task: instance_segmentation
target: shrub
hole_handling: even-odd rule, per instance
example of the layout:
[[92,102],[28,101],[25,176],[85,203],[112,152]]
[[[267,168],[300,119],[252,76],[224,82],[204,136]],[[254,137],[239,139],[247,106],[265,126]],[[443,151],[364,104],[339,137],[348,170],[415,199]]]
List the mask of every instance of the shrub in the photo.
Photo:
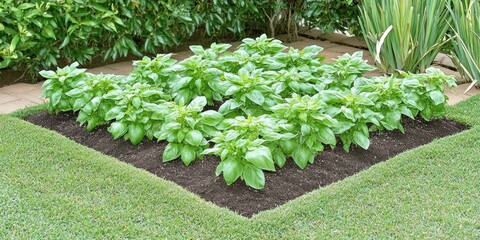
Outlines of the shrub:
[[343,31],[343,32],[347,31],[356,35],[361,34],[360,27],[358,23],[358,17],[360,14],[359,7],[361,0],[305,0],[304,7],[301,13],[302,17],[306,20],[307,24],[318,28],[321,32],[326,33],[332,32],[336,30]]
[[0,56],[0,68],[10,67],[34,69],[42,68],[46,69],[58,65],[58,61],[76,61],[84,63],[96,56],[104,56],[104,59],[114,59],[132,53],[139,55],[143,53],[155,53],[159,47],[165,47],[177,45],[186,37],[191,35],[197,27],[190,9],[194,6],[187,1],[148,1],[144,0],[134,1],[95,1],[89,0],[71,1],[55,1],[7,0],[0,3],[0,31],[4,33],[0,35],[0,44],[3,50]]
[[474,83],[476,82],[479,87],[480,73],[480,21],[479,17],[480,11],[480,2],[474,0],[470,1],[453,1],[449,9],[453,19],[452,29],[455,35],[453,37],[452,41],[454,62],[457,62],[457,67],[467,80],[468,79]]
[[240,37],[253,32],[270,32],[271,34],[287,32],[291,35],[296,35],[300,24],[305,20],[309,25],[318,27],[325,32],[358,28],[353,26],[358,12],[356,6],[357,2],[350,0],[335,1],[327,0],[316,1],[306,0],[298,1],[276,0],[247,1],[225,0],[207,0],[157,1],[139,0],[121,0],[105,1],[83,0],[51,1],[17,0],[5,0],[0,3],[0,53],[0,69],[8,68],[26,71],[33,75],[40,69],[48,69],[76,62],[83,64],[97,57],[102,57],[104,61],[113,60],[132,54],[140,56],[157,52],[182,43],[196,31],[215,37],[230,36]]
[[386,73],[395,73],[399,71],[418,72],[425,72],[441,49],[442,45],[448,41],[444,40],[448,27],[449,15],[445,4],[450,0],[434,0],[426,1],[404,0],[393,1],[389,0],[362,0],[360,23],[363,34],[371,54],[374,58],[375,62],[380,69]]
[[[205,68],[187,67],[182,62],[174,64],[167,55],[159,55],[153,59],[146,58],[136,64],[136,68],[130,76],[120,77],[86,74],[74,65],[56,71],[42,71],[42,75],[49,78],[45,83],[44,95],[50,99],[50,110],[54,112],[80,110],[78,119],[81,123],[88,121],[88,130],[99,124],[110,124],[108,129],[115,139],[123,137],[135,144],[140,143],[144,137],[169,142],[163,154],[163,162],[180,158],[186,166],[208,154],[218,155],[221,160],[216,171],[229,185],[241,178],[249,186],[259,189],[264,187],[265,181],[264,171],[275,171],[275,166],[282,167],[290,156],[300,168],[305,168],[326,146],[335,147],[339,138],[347,152],[353,143],[367,150],[370,144],[369,135],[371,131],[402,129],[402,116],[414,118],[421,115],[426,121],[443,115],[447,98],[443,93],[444,85],[455,85],[454,78],[445,76],[439,70],[427,69],[425,74],[402,73],[399,77],[382,77],[366,78],[362,75],[372,69],[362,58],[361,52],[340,57],[332,64],[322,64],[316,56],[321,49],[312,45],[300,51],[292,49],[288,52],[281,52],[286,47],[280,42],[262,36],[255,39],[246,39],[233,53],[225,52],[226,45],[214,44],[208,49],[192,46],[195,55],[189,58],[202,65],[214,68],[215,78],[205,73]],[[209,101],[218,100],[210,96],[216,96],[224,100],[218,111],[203,109]],[[177,86],[195,82],[184,89],[192,92],[188,100]],[[311,76],[306,79],[297,79],[302,76]],[[210,84],[217,87],[201,87]],[[285,80],[279,81],[284,73]],[[243,61],[233,61],[238,58]]]
[[257,9],[262,4],[252,0],[248,1],[233,1],[229,0],[217,1],[192,0],[178,1],[119,0],[109,1],[78,0],[56,1],[7,0],[0,3],[0,68],[27,69],[33,74],[40,69],[48,69],[58,65],[64,65],[76,61],[83,64],[95,57],[102,56],[104,60],[113,60],[129,54],[141,55],[147,53],[155,53],[159,50],[178,45],[193,34],[196,28],[204,26],[208,35],[217,35],[231,32],[237,35],[244,35],[247,21],[251,21],[261,25],[263,21],[263,13]]

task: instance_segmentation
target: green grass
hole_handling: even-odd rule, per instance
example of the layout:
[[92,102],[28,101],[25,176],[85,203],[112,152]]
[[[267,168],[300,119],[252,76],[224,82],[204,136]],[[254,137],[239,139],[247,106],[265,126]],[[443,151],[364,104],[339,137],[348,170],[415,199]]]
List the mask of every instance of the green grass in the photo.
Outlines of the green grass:
[[16,238],[33,239],[45,238],[76,239],[134,238],[203,239],[281,239],[363,238],[386,239],[392,238],[467,239],[480,239],[480,114],[480,95],[448,109],[448,117],[470,124],[472,129],[401,154],[387,161],[327,187],[314,191],[273,210],[262,212],[250,219],[242,217],[230,211],[206,202],[173,183],[161,179],[143,170],[138,169],[75,143],[56,133],[30,124],[12,116],[0,115],[0,239]]

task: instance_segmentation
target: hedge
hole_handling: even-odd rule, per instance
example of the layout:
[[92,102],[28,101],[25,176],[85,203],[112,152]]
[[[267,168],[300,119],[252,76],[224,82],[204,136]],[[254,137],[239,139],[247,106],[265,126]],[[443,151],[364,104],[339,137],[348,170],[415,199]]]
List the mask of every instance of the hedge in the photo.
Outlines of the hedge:
[[[180,44],[197,31],[205,35],[217,37],[231,34],[239,38],[248,34],[247,30],[256,30],[260,32],[268,32],[269,21],[267,15],[274,13],[278,16],[274,25],[279,26],[288,24],[297,26],[305,16],[311,25],[320,26],[320,30],[329,31],[337,29],[344,29],[348,22],[340,19],[354,16],[354,14],[343,15],[345,4],[354,4],[347,0],[339,4],[332,4],[330,0],[313,1],[309,0],[294,1],[288,0],[245,0],[177,0],[159,1],[137,0],[68,0],[60,1],[38,0],[5,0],[0,2],[0,69],[25,70],[34,75],[41,69],[51,69],[56,66],[69,64],[76,61],[83,64],[95,57],[102,56],[104,60],[115,60],[120,57],[134,54],[139,56],[157,53],[162,49],[166,49]],[[286,31],[285,27],[278,27],[277,31]]]

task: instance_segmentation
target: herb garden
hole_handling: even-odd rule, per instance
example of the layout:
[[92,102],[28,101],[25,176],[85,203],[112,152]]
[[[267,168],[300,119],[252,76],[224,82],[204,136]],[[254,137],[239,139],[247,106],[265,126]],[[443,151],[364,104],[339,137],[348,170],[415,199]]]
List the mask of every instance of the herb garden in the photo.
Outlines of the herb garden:
[[0,9],[0,239],[413,239],[479,239],[480,235],[480,47],[480,0],[176,0],[160,1],[138,0],[1,0]]
[[321,48],[317,46],[310,46],[300,50],[291,48],[287,50],[281,42],[262,36],[255,39],[246,38],[234,52],[229,52],[230,44],[213,44],[207,50],[200,46],[190,46],[195,55],[178,63],[168,55],[159,55],[153,59],[146,57],[134,63],[135,69],[129,76],[99,75],[85,73],[85,69],[78,69],[76,64],[54,71],[42,71],[41,75],[48,79],[44,84],[44,96],[50,99],[49,112],[72,111],[78,112],[77,122],[87,125],[89,131],[100,125],[109,124],[109,131],[115,139],[123,138],[134,144],[140,143],[144,137],[169,142],[163,154],[163,161],[181,160],[186,165],[206,154],[218,155],[221,159],[216,170],[217,175],[222,175],[228,185],[240,179],[253,188],[262,189],[265,182],[264,171],[272,171],[283,166],[289,157],[302,169],[314,161],[314,157],[327,147],[334,148],[339,141],[347,153],[353,144],[365,149],[369,148],[369,132],[398,130],[403,131],[402,116],[413,118],[420,116],[426,120],[441,117],[445,109],[444,85],[455,86],[455,80],[434,69],[428,69],[425,74],[410,74],[404,73],[400,76],[367,78],[362,75],[374,68],[362,60],[361,52],[341,56],[332,64],[322,63]]

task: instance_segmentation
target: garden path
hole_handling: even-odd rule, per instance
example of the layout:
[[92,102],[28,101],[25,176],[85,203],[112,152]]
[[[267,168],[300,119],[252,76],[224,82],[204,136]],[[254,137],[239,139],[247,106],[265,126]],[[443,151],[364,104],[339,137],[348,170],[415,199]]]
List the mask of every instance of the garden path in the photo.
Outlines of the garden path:
[[[285,45],[297,48],[301,48],[311,45],[318,45],[324,48],[321,54],[326,57],[325,62],[332,62],[337,57],[346,53],[353,53],[359,51],[363,51],[365,59],[371,64],[373,64],[373,60],[367,49],[365,43],[361,38],[351,37],[341,34],[335,34],[322,35],[314,30],[310,31],[303,31],[297,42],[289,43]],[[39,98],[41,91],[41,86],[43,81],[35,84],[19,83],[0,88],[0,114],[7,114],[26,107],[41,104],[47,100]],[[89,69],[88,72],[95,73],[126,75],[133,70],[132,61],[117,63],[111,64],[96,68]],[[456,89],[448,90],[446,94],[449,98],[448,104],[452,105],[464,100],[476,94],[480,93],[479,89],[473,89],[464,95],[464,91],[468,88],[469,84],[460,84]],[[454,75],[457,79],[461,79],[460,74],[454,70],[453,64],[448,56],[440,54],[434,63],[434,67],[438,68],[448,75]],[[189,51],[174,53],[172,57],[178,60],[182,60],[193,54]],[[378,71],[374,71],[366,74],[368,76],[379,76],[382,74]],[[279,39],[284,40],[286,36],[279,36]],[[241,42],[235,42],[231,45],[236,46]]]

